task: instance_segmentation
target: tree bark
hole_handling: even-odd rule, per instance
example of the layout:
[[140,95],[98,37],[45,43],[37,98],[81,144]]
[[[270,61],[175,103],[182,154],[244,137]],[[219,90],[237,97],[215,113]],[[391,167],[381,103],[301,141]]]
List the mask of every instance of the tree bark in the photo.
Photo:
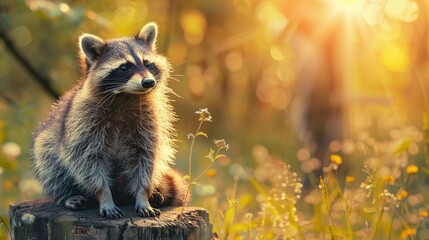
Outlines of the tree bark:
[[90,208],[79,211],[70,211],[61,206],[56,206],[47,199],[11,203],[9,207],[9,217],[11,226],[12,238],[17,240],[24,239],[167,239],[187,239],[192,240],[212,238],[212,226],[209,221],[209,214],[205,209],[194,207],[186,207],[182,218],[180,220],[181,208],[165,208],[161,209],[162,213],[159,218],[143,218],[138,216],[134,211],[134,206],[119,206],[125,212],[125,216],[121,219],[108,219],[100,217],[99,213],[97,208]]

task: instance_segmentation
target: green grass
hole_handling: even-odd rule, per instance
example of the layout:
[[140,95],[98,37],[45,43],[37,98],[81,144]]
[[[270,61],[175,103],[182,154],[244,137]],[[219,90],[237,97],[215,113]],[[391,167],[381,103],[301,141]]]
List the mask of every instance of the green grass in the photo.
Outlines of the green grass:
[[[427,134],[425,129],[421,132],[414,127],[401,129],[400,137],[386,137],[377,139],[368,135],[354,140],[349,139],[342,142],[342,147],[330,156],[329,165],[324,168],[324,176],[319,178],[304,168],[315,160],[303,153],[312,151],[304,149],[293,149],[302,156],[291,165],[281,157],[271,153],[268,148],[256,144],[251,150],[251,159],[237,161],[230,156],[229,146],[224,139],[212,141],[204,131],[204,126],[212,121],[210,113],[205,109],[198,111],[198,128],[193,134],[189,134],[188,171],[184,178],[190,183],[188,191],[192,193],[193,199],[191,205],[202,206],[208,210],[217,236],[221,239],[419,239],[426,236],[426,223],[428,215],[428,179],[429,169],[425,164]],[[8,230],[7,207],[10,202],[40,196],[40,190],[28,193],[28,189],[37,189],[37,183],[32,177],[20,178],[18,173],[23,166],[6,151],[2,153],[2,168],[7,170],[1,175],[2,185],[0,239],[6,239],[9,234]],[[305,179],[312,179],[307,185]]]

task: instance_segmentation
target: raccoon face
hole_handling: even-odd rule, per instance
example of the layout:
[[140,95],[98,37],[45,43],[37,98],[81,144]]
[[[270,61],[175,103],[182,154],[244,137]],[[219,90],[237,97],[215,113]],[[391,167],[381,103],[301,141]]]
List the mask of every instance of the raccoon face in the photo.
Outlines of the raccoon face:
[[99,94],[118,93],[145,94],[153,90],[158,84],[162,84],[168,78],[169,70],[169,65],[165,57],[157,54],[155,45],[157,34],[157,25],[154,23],[147,23],[134,38],[124,38],[105,40],[90,34],[83,34],[79,39],[81,54],[82,64],[87,75],[85,84],[89,85],[90,89]]

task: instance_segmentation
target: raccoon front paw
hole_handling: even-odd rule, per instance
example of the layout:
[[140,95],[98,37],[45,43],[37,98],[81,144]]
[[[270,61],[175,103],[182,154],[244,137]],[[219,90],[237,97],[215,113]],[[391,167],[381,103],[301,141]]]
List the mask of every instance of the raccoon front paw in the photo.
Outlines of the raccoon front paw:
[[80,210],[86,207],[87,200],[85,197],[78,195],[77,196],[73,196],[68,198],[65,202],[64,204],[67,209],[73,210],[75,211]]
[[136,214],[137,212],[140,217],[159,217],[161,215],[161,211],[157,209],[150,207],[150,206],[145,208],[145,207],[140,206],[136,206]]
[[114,204],[112,205],[100,206],[100,213],[101,217],[104,217],[110,219],[118,219],[123,217],[124,216],[124,212],[119,208],[115,205]]

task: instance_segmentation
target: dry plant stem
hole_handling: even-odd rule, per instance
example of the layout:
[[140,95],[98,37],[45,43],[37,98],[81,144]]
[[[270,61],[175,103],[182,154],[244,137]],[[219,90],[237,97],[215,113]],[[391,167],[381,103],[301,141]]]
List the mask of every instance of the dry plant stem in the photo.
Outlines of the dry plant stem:
[[334,240],[334,237],[332,229],[332,224],[330,216],[330,206],[328,194],[328,188],[325,182],[324,181],[322,176],[320,176],[320,183],[322,194],[322,198],[325,205],[327,218],[328,218],[328,229],[330,234],[330,238],[333,240]]
[[351,207],[350,202],[347,198],[345,201],[346,207],[346,214],[345,218],[347,230],[348,239],[353,239],[353,233],[352,228],[350,222],[350,217]]
[[[238,176],[234,176],[234,182],[233,189],[231,197],[232,200],[235,201],[237,189],[238,187]],[[225,231],[225,236],[222,237],[222,239],[227,239],[229,232],[229,230],[233,224],[235,216],[233,215],[230,225],[228,227],[227,231]],[[228,211],[230,211],[233,207],[235,210],[235,206],[228,208],[223,216],[224,216],[222,221],[221,228],[222,230],[224,227],[225,221],[225,217]],[[219,152],[219,148],[218,151],[216,152]],[[233,213],[235,214],[235,212]]]
[[198,133],[199,133],[200,130],[202,125],[203,121],[200,121],[200,123],[194,135],[192,135],[192,139],[190,149],[189,160],[188,165],[189,163],[189,168],[188,175],[189,173],[189,178],[192,179],[192,158],[194,143]]
[[[186,202],[184,200],[181,213],[180,218],[183,216],[185,206]],[[190,183],[189,185],[185,196],[185,200],[186,200],[189,194],[190,190]]]
[[[194,179],[193,178],[194,183],[196,181],[208,171],[212,165],[214,161],[211,161],[205,170],[199,175]],[[215,155],[214,155],[215,157],[218,156],[220,149],[219,147],[218,149]]]
[[252,217],[249,217],[248,220],[248,224],[247,235],[247,239],[252,239]]
[[[234,181],[232,194],[231,198],[234,202],[235,201],[237,196],[235,195],[237,195],[238,183],[239,178],[238,176],[234,176]],[[234,204],[233,210],[233,214],[231,222],[229,228],[231,228],[233,226],[235,218],[235,209],[236,205]]]
[[380,214],[377,220],[374,230],[374,235],[372,239],[376,239],[377,235],[378,232],[376,231],[380,228],[379,227],[384,211],[384,199],[383,202]]
[[[198,176],[194,179],[189,178],[190,183],[187,190],[185,197],[186,200],[187,198],[191,188],[191,184],[194,182],[195,182],[202,176],[203,176],[212,165],[214,161],[211,161],[210,163],[204,171]],[[219,147],[218,149],[215,156],[218,156],[220,149]],[[182,214],[184,210],[184,205],[182,208]],[[192,147],[193,143],[192,141],[191,149],[192,151]],[[201,126],[201,121],[199,129]]]
[[341,198],[345,200],[346,208],[346,214],[345,218],[347,230],[347,238],[349,239],[353,239],[353,234],[350,222],[349,214],[350,212],[350,203],[348,199],[345,199],[343,190],[338,180],[338,176],[336,171],[334,171],[333,174],[337,188],[339,189],[339,194]]
[[392,234],[393,222],[395,211],[396,210],[392,211],[391,218],[390,222],[389,229],[388,233],[389,235],[388,239],[391,239]]
[[192,139],[190,149],[189,160],[188,165],[189,163],[189,168],[188,172],[189,178],[189,183],[188,187],[183,203],[181,216],[183,215],[186,202],[187,197],[188,198],[192,183],[193,182],[192,177],[192,161],[193,149],[195,141],[195,139],[201,128],[203,121],[200,121],[199,125],[194,135],[192,135]]

